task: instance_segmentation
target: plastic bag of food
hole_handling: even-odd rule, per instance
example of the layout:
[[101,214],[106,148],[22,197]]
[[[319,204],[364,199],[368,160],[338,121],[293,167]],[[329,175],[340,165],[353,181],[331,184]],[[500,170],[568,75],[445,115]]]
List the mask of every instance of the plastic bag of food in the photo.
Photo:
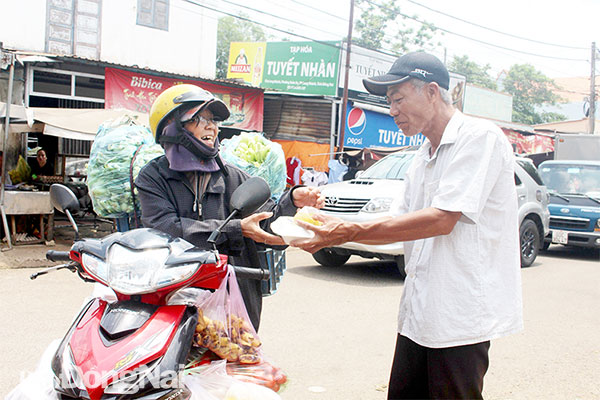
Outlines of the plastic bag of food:
[[263,360],[259,363],[250,365],[237,363],[227,363],[226,368],[228,375],[242,382],[251,383],[263,386],[277,392],[287,383],[287,377],[281,368],[277,367],[268,361]]
[[281,397],[273,391],[259,385],[251,383],[238,381],[227,374],[224,360],[219,360],[200,367],[185,371],[186,374],[182,380],[192,393],[190,400],[281,400]]
[[[139,210],[139,203],[136,197],[135,205],[132,193],[132,183],[138,175],[141,168],[154,158],[164,154],[162,147],[155,143],[152,134],[146,127],[134,124],[128,119],[124,119],[114,122],[110,121],[100,126],[99,130],[91,149],[88,167],[88,180],[89,194],[93,204],[94,211],[102,217],[117,218],[132,214],[134,210]],[[137,195],[137,189],[133,186],[134,195]]]
[[31,168],[23,157],[20,155],[15,169],[9,171],[9,175],[13,184],[14,185],[23,182],[28,182],[31,177]]
[[195,345],[207,348],[223,359],[244,364],[253,364],[261,362],[261,342],[251,323],[232,267],[228,266],[227,276],[216,291],[196,304],[198,311],[198,322],[194,339]]
[[286,173],[285,156],[283,150],[280,145],[265,138],[262,133],[254,132],[242,132],[241,134],[234,136],[230,139],[223,140],[220,151],[222,158],[227,162],[243,170],[252,176],[259,176],[266,180],[271,190],[272,198],[278,199],[284,191],[286,184]]

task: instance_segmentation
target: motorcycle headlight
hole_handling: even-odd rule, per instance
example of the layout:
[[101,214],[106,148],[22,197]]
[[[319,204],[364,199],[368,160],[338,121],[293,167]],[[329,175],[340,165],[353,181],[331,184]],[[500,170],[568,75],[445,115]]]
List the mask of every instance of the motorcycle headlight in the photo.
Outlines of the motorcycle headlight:
[[165,262],[169,255],[169,248],[164,248],[137,250],[133,250],[115,243],[109,250],[107,259],[108,285],[120,293],[129,295],[146,293],[187,279],[193,275],[199,267],[200,263],[166,265]]
[[82,262],[87,272],[100,280],[105,283],[109,282],[108,281],[108,272],[107,265],[104,261],[99,258],[94,256],[87,253],[83,253],[82,258]]
[[372,198],[360,211],[371,213],[376,213],[385,212],[389,211],[393,198]]

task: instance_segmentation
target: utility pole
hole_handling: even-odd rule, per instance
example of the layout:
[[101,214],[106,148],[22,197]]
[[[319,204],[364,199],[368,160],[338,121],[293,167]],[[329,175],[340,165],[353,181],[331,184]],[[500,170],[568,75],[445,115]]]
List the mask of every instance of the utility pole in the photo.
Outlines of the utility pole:
[[346,48],[346,56],[345,73],[343,93],[343,101],[341,113],[341,117],[339,121],[340,127],[339,141],[339,145],[338,152],[343,152],[346,120],[346,112],[348,100],[348,90],[351,54],[351,47],[352,37],[353,23],[354,1],[355,0],[351,0],[349,22],[348,32],[348,36]]
[[595,100],[596,95],[595,88],[595,73],[596,47],[596,43],[592,41],[591,62],[591,66],[590,89],[590,96],[589,119],[589,134],[595,134]]

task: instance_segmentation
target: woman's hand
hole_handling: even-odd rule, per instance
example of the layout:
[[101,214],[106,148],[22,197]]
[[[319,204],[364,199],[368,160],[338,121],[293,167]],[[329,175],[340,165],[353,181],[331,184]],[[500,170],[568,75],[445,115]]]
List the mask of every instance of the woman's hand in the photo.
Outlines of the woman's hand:
[[325,203],[325,197],[318,188],[314,187],[306,187],[304,186],[295,188],[292,192],[292,199],[294,204],[297,208],[301,208],[305,206],[309,206],[314,207],[319,209],[323,207]]
[[261,221],[271,217],[274,214],[270,212],[262,212],[260,213],[253,214],[241,220],[242,235],[251,239],[257,242],[272,245],[284,245],[286,244],[283,239],[279,236],[274,235],[267,232],[262,229],[259,224]]

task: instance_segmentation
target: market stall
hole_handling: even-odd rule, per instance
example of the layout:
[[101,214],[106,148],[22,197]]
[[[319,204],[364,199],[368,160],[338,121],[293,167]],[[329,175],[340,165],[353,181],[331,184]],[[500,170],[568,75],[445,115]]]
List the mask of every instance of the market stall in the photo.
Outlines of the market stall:
[[[23,143],[27,143],[27,136],[33,132],[58,138],[92,142],[96,135],[99,126],[106,121],[127,117],[137,121],[141,124],[147,124],[147,115],[126,110],[40,108],[11,105],[9,112],[11,117],[8,126],[4,125],[5,135],[4,147],[7,155],[4,160],[14,160],[27,151]],[[23,185],[6,186],[2,183],[2,199],[4,228],[10,238],[9,246],[18,242],[27,243],[37,243],[52,239],[53,225],[53,211],[47,190],[51,183],[67,181],[65,162],[69,152],[59,151],[58,158],[58,175],[48,177],[34,185],[29,182]],[[30,236],[22,239],[17,235],[15,219],[20,215],[27,215],[36,219],[40,217],[39,240],[35,240]],[[0,118],[4,123],[6,112],[6,107],[5,103],[0,103]],[[3,169],[7,172],[10,168],[4,165]],[[16,240],[16,238],[27,240]],[[10,218],[10,227],[8,222]]]
[[12,244],[16,246],[18,239],[16,225],[16,217],[23,215],[29,215],[39,217],[39,228],[40,238],[36,240],[28,240],[27,243],[45,243],[46,240],[53,240],[53,228],[54,210],[51,204],[49,192],[42,192],[7,190],[4,195],[4,209],[5,213],[10,219],[10,228]]

